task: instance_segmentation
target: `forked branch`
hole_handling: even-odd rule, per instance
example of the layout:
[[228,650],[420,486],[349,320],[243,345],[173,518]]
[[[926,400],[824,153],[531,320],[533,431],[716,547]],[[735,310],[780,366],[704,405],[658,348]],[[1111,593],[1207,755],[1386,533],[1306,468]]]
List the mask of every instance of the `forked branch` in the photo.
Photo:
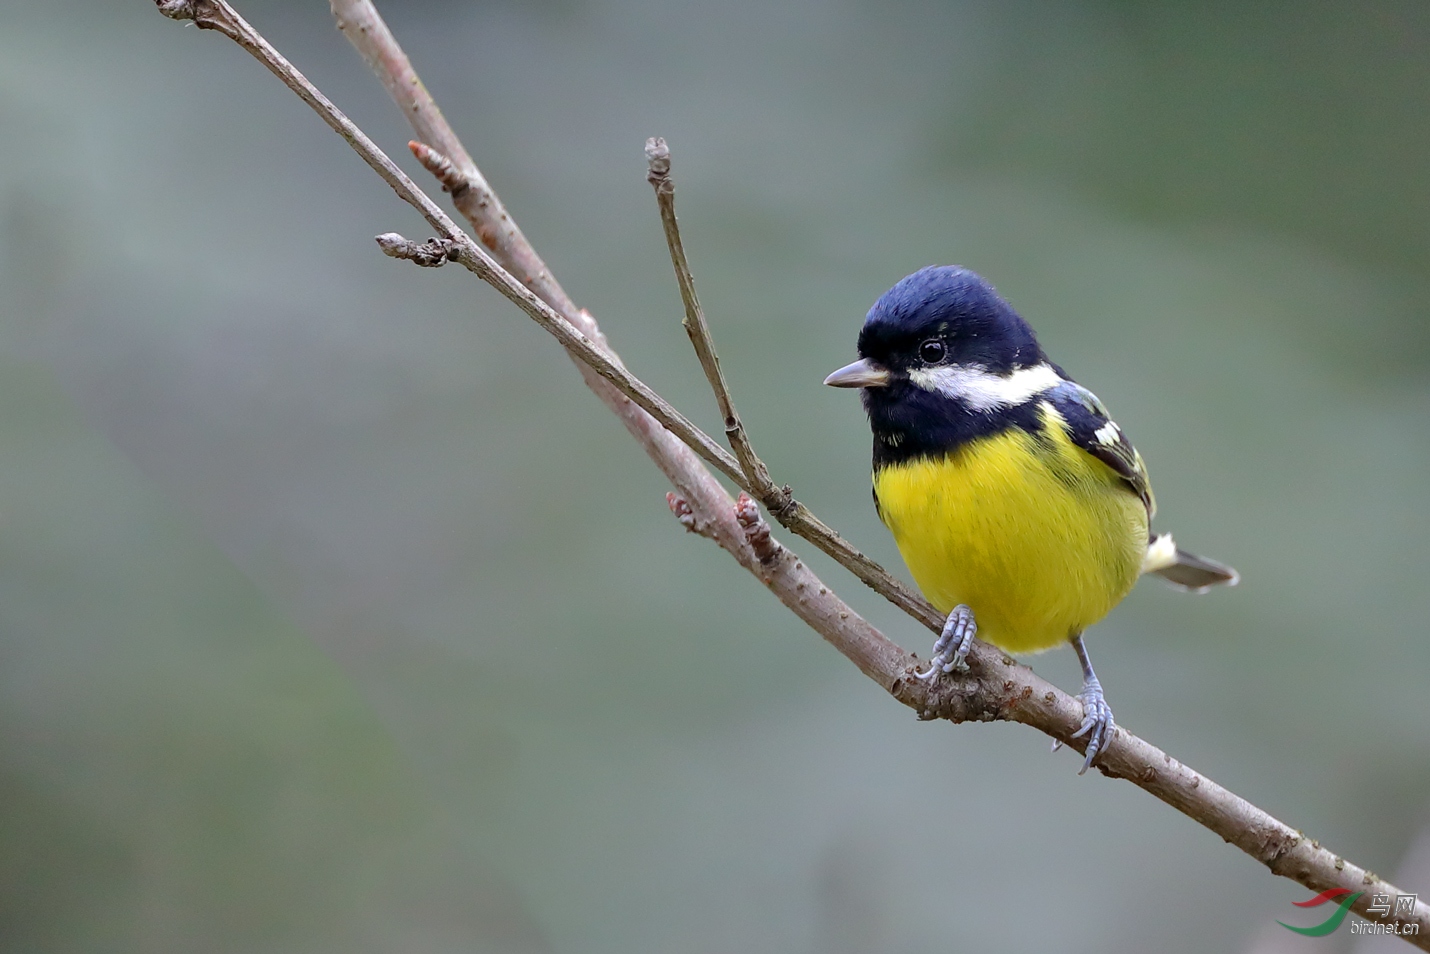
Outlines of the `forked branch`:
[[[869,676],[924,718],[1020,721],[1082,750],[1071,734],[1081,722],[1081,704],[991,647],[978,643],[969,658],[971,672],[927,686],[909,676],[915,659],[859,616],[773,536],[748,497],[734,502],[694,455],[705,460],[758,499],[784,525],[819,546],[865,582],[933,630],[943,621],[931,606],[834,532],[771,480],[748,443],[723,380],[703,314],[691,334],[716,391],[736,455],[732,456],[628,371],[609,348],[593,318],[570,302],[478,171],[369,0],[330,0],[340,26],[381,78],[424,142],[412,144],[415,155],[449,190],[483,242],[475,242],[350,121],[223,0],[155,0],[160,13],[224,33],[253,55],[312,107],[406,201],[421,213],[440,237],[418,244],[390,232],[379,240],[384,252],[430,266],[456,261],[493,286],[554,336],[578,363],[588,384],[622,421],[675,486],[670,507],[689,529],[712,538],[762,581],[787,606]],[[1372,894],[1405,894],[1383,880],[1333,853],[1122,728],[1097,766],[1108,776],[1126,778],[1234,844],[1279,874],[1317,891],[1338,887],[1364,893],[1353,909],[1370,919],[1419,925],[1420,934],[1405,939],[1430,951],[1430,906],[1420,901],[1410,915],[1392,919],[1369,912]],[[671,247],[689,317],[698,304],[683,255]],[[674,230],[673,204],[661,217]]]

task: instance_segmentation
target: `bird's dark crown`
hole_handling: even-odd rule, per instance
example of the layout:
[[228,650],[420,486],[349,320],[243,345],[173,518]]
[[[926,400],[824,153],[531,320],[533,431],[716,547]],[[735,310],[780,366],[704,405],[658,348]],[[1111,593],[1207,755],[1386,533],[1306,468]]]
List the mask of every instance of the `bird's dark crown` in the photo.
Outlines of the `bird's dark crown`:
[[988,282],[972,271],[956,266],[928,266],[902,279],[877,300],[867,316],[858,339],[858,354],[897,374],[929,364],[920,357],[920,345],[936,338],[944,345],[942,364],[980,367],[998,375],[1039,363],[1045,358],[1031,328]]
[[923,373],[964,368],[1003,378],[1047,362],[1031,328],[987,282],[972,271],[954,266],[929,266],[909,275],[880,297],[869,312],[857,342],[860,357],[890,372],[885,386],[863,388],[862,396],[874,435],[874,463],[876,468],[911,459],[943,455],[971,440],[1016,426],[1035,431],[1041,426],[1034,402],[991,409],[936,388]]

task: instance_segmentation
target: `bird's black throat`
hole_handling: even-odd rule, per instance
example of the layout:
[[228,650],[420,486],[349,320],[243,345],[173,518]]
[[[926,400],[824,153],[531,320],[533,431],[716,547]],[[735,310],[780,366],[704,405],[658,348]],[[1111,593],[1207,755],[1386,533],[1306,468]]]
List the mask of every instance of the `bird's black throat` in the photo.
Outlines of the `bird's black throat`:
[[996,435],[1016,426],[1036,435],[1043,429],[1036,401],[988,410],[976,410],[960,399],[924,389],[903,378],[885,387],[864,389],[862,396],[873,434],[873,467],[876,472],[884,467],[924,458],[941,459],[974,439]]

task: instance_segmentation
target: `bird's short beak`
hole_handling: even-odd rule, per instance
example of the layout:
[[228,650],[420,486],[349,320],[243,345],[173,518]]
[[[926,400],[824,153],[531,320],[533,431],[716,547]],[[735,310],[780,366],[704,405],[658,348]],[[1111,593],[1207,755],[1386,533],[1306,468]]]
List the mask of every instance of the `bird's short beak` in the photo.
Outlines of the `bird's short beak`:
[[853,388],[883,387],[888,385],[891,377],[890,372],[867,359],[861,359],[832,373],[824,380],[824,384],[834,387]]

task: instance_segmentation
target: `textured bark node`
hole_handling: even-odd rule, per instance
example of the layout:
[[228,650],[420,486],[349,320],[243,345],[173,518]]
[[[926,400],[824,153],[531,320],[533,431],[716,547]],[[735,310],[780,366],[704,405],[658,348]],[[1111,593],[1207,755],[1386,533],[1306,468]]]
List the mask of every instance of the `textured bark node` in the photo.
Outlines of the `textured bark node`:
[[437,267],[446,263],[454,250],[451,240],[433,238],[421,243],[410,241],[395,233],[383,233],[375,239],[381,251],[389,257],[413,261],[417,265],[425,267]]

